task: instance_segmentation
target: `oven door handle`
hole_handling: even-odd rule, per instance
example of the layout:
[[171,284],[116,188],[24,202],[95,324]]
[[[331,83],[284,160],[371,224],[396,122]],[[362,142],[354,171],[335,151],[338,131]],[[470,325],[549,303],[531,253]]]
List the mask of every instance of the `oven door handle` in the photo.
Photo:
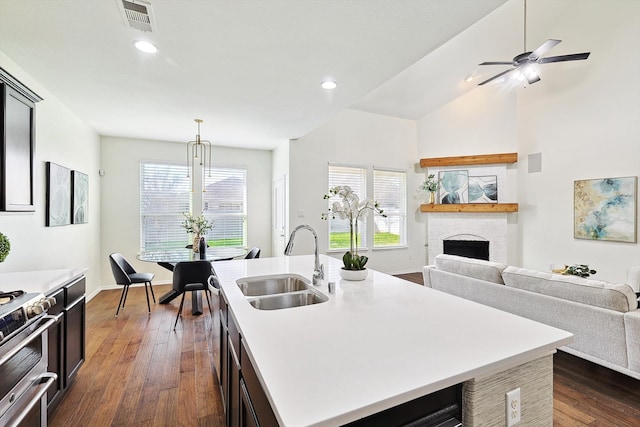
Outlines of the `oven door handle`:
[[43,319],[47,319],[47,321],[30,334],[27,338],[20,342],[20,344],[13,348],[4,355],[0,360],[0,366],[4,365],[5,363],[44,332],[51,326],[57,322],[58,318],[55,316],[50,316],[48,315],[43,317]]
[[18,426],[35,405],[39,403],[52,384],[57,380],[58,376],[57,374],[50,372],[46,372],[38,377],[39,383],[38,387],[41,388],[34,397],[26,404],[24,409],[20,413],[17,418],[11,421],[11,424],[6,427]]

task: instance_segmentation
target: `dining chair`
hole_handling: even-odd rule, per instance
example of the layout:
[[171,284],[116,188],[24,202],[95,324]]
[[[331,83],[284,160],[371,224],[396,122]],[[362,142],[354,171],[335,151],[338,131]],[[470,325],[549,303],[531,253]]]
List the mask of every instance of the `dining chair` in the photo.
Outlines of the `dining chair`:
[[247,254],[244,259],[248,259],[259,258],[261,250],[257,247],[253,247]]
[[123,286],[123,288],[117,310],[115,316],[117,318],[121,308],[124,309],[130,284],[140,283],[144,283],[147,303],[149,313],[150,313],[149,290],[150,288],[154,304],[156,301],[151,282],[154,277],[154,273],[138,273],[124,257],[119,253],[113,253],[109,255],[110,263],[113,275],[117,284]]
[[182,311],[186,292],[193,291],[204,291],[210,311],[211,316],[213,313],[209,296],[210,291],[209,286],[211,279],[215,274],[210,261],[204,260],[188,261],[178,262],[175,266],[173,272],[173,289],[182,294],[181,300],[173,329],[175,330],[179,319],[182,315]]

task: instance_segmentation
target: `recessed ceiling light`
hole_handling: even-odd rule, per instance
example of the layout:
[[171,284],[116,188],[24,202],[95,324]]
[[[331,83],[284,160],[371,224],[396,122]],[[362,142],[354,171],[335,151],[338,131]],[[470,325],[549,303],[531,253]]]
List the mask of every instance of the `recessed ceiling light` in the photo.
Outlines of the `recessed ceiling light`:
[[336,88],[337,87],[337,83],[334,81],[323,81],[321,85],[322,88],[325,89],[331,90]]
[[135,43],[135,47],[139,50],[146,53],[156,53],[158,50],[155,45],[149,42],[145,41],[138,41]]

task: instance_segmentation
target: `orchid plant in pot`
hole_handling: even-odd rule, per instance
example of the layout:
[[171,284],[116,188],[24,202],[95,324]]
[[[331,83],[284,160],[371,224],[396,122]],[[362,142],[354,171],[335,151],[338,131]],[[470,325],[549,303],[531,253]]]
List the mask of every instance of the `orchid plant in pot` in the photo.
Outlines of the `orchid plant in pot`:
[[359,220],[364,218],[372,212],[385,217],[384,210],[380,208],[379,203],[369,199],[360,200],[359,196],[348,186],[337,186],[329,189],[329,193],[324,195],[325,200],[337,197],[340,199],[334,201],[328,211],[322,214],[322,219],[326,220],[329,218],[336,219],[348,220],[349,230],[349,250],[343,256],[343,266],[340,272],[341,277],[350,280],[362,280],[366,278],[367,272],[365,266],[368,261],[368,257],[363,255],[358,255],[358,232]]
[[184,219],[181,225],[187,232],[193,234],[193,241],[192,248],[194,252],[199,252],[199,243],[200,237],[213,228],[213,224],[210,224],[204,215],[194,216],[190,213],[184,213]]

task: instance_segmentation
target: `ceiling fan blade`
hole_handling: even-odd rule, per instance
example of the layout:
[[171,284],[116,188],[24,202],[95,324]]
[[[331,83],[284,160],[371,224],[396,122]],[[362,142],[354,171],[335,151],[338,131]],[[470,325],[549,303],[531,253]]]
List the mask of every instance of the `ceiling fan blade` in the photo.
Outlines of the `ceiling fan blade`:
[[478,86],[480,86],[490,82],[506,74],[515,70],[517,68],[512,68],[505,71],[495,75],[492,77],[478,84]]
[[511,65],[514,63],[511,61],[487,61],[489,62],[484,62],[477,65]]
[[583,52],[585,53],[570,54],[551,57],[543,58],[538,59],[537,62],[541,64],[559,62],[579,60],[584,60],[588,58],[591,52]]
[[561,42],[561,40],[553,39],[549,39],[540,46],[531,52],[528,57],[532,60],[535,60],[539,58],[548,51],[554,47]]

